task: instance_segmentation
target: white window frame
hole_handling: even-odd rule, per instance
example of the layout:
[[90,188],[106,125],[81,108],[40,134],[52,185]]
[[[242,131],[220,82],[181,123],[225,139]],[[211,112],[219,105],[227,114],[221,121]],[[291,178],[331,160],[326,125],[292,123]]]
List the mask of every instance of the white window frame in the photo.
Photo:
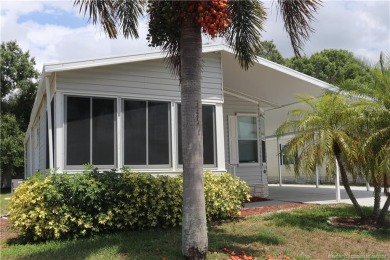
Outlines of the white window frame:
[[[150,99],[150,100],[131,98],[122,98],[121,101],[121,116],[122,114],[121,123],[121,136],[123,145],[121,146],[122,152],[122,162],[125,167],[129,167],[133,170],[139,170],[137,169],[143,170],[147,169],[154,170],[161,169],[165,170],[168,169],[172,169],[172,134],[171,130],[172,114],[172,101]],[[145,102],[147,103],[146,108],[146,139],[147,137],[146,144],[146,165],[131,165],[125,164],[125,146],[124,142],[125,134],[125,116],[124,105],[125,101],[132,101]],[[152,165],[148,164],[149,158],[148,132],[148,102],[160,102],[167,103],[168,107],[168,133],[169,155],[169,164],[160,164]]]
[[[259,127],[259,116],[258,114],[250,113],[237,113],[236,116],[236,135],[237,145],[238,165],[241,166],[259,166],[262,162],[262,158],[260,158],[260,150]],[[242,140],[256,140],[257,156],[257,162],[240,162],[239,145],[239,141]],[[239,120],[237,119],[240,117],[252,117],[256,119],[256,139],[245,139],[239,138],[239,128],[238,124]]]
[[[214,107],[213,120],[214,131],[213,132],[213,142],[214,164],[205,164],[204,163],[203,168],[207,170],[217,170],[217,163],[218,159],[217,148],[217,137],[216,133],[217,129],[216,123],[217,124],[216,108],[216,104],[212,103],[210,103],[202,102],[202,106],[205,105],[212,106]],[[176,153],[177,169],[181,171],[183,170],[183,164],[179,164],[179,142],[180,142],[179,138],[179,134],[178,127],[181,127],[178,125],[179,119],[178,121],[179,115],[178,110],[178,106],[181,105],[181,102],[176,102],[175,105],[175,110],[176,118],[175,116],[176,126],[176,141],[177,139],[176,146]]]
[[64,95],[64,130],[65,128],[64,135],[64,170],[83,170],[85,166],[81,165],[67,165],[67,133],[68,135],[67,126],[67,113],[68,97],[85,98],[90,98],[90,115],[89,119],[90,125],[90,152],[89,157],[90,161],[88,163],[92,164],[93,152],[93,144],[92,140],[93,136],[93,124],[92,120],[93,106],[92,108],[93,102],[91,101],[95,98],[96,99],[108,99],[114,101],[114,135],[114,165],[92,165],[102,170],[116,169],[118,164],[117,155],[117,114],[117,99],[112,97],[93,96],[89,95],[75,95],[72,94],[68,95]]

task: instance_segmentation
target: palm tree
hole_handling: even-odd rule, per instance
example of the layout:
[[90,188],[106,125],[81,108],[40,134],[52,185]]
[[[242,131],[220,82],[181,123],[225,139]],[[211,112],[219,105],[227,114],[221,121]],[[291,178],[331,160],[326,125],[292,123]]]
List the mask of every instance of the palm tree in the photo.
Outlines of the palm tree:
[[[361,144],[361,157],[359,161],[361,168],[374,187],[374,194],[375,200],[372,218],[379,223],[385,222],[385,217],[390,205],[390,194],[389,190],[390,184],[390,90],[390,59],[381,52],[379,64],[371,69],[370,77],[370,81],[363,83],[356,81],[347,81],[340,85],[341,88],[371,101],[363,110],[364,117],[360,125],[357,135],[364,135],[364,140]],[[383,208],[380,210],[381,191],[383,186],[387,199]]]
[[[107,0],[75,0],[75,5],[80,5],[80,11],[89,16],[94,24],[99,23],[110,38],[115,38],[122,32],[125,37],[138,38],[137,28],[139,16],[143,15],[145,10],[149,17],[149,33],[148,38],[151,46],[160,47],[167,55],[166,59],[173,73],[179,76],[181,85],[182,117],[182,141],[184,188],[183,213],[183,227],[182,250],[184,257],[192,259],[204,259],[208,248],[203,185],[203,164],[202,159],[203,149],[202,114],[201,105],[202,31],[211,37],[224,37],[228,45],[232,47],[242,67],[246,69],[256,60],[255,52],[261,45],[260,36],[266,16],[265,9],[260,1],[255,0],[239,1],[228,0],[196,1],[183,1]],[[304,41],[312,30],[310,23],[313,19],[313,14],[320,4],[320,0],[300,1],[278,0],[280,12],[285,22],[285,28],[290,37],[295,54],[299,56]]]
[[290,111],[290,118],[285,121],[277,130],[277,135],[283,135],[289,133],[296,133],[295,137],[288,142],[284,151],[288,157],[295,157],[294,170],[296,174],[305,173],[313,174],[316,168],[325,164],[326,168],[328,174],[334,174],[336,162],[339,167],[342,183],[359,216],[363,219],[366,217],[352,191],[349,184],[348,173],[355,174],[359,174],[355,163],[358,159],[358,140],[354,139],[349,132],[353,125],[359,120],[360,114],[356,104],[351,101],[351,99],[343,95],[329,93],[317,98],[306,96],[299,96],[300,101],[307,105],[307,109],[298,109]]

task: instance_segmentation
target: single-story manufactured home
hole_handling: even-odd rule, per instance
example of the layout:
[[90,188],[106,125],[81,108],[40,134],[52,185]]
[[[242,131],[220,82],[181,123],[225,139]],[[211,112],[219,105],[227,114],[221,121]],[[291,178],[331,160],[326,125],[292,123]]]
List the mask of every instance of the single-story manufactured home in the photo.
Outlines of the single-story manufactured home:
[[[128,165],[132,170],[157,174],[176,175],[182,172],[180,116],[180,87],[179,80],[171,74],[164,61],[164,54],[157,51],[147,53],[59,63],[44,65],[39,84],[39,88],[24,141],[25,147],[25,178],[33,175],[36,171],[56,168],[58,173],[67,172],[81,172],[87,162],[101,169],[119,169]],[[242,70],[231,49],[223,45],[208,45],[203,47],[202,93],[204,140],[204,168],[217,173],[228,171],[246,181],[258,196],[268,196],[268,175],[276,170],[279,164],[277,144],[273,145],[275,128],[286,118],[288,108],[297,104],[296,94],[320,95],[325,90],[334,89],[331,85],[259,57],[255,63],[248,71]]]

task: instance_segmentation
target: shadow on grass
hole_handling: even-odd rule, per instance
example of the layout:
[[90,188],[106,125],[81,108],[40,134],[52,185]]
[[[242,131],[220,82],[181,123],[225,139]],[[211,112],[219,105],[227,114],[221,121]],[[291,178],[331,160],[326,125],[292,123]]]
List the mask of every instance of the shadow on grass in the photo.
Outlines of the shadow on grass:
[[[289,212],[285,212],[275,213],[263,218],[266,220],[277,226],[287,226],[298,227],[301,229],[309,231],[320,230],[331,232],[335,232],[356,231],[363,232],[379,240],[390,240],[390,229],[365,230],[357,228],[340,228],[332,226],[326,222],[331,217],[350,217],[357,216],[353,207],[354,206],[339,206],[333,205],[331,206],[327,205],[325,206],[319,206],[299,209]],[[372,208],[366,207],[362,207],[366,214],[371,214]]]
[[[163,256],[167,259],[182,259],[181,252],[181,228],[161,230],[131,231],[102,235],[84,239],[63,241],[50,241],[31,244],[26,244],[26,240],[14,239],[7,244],[12,246],[6,249],[2,252],[5,259],[14,257],[18,259],[122,259],[162,259]],[[243,252],[247,255],[259,256],[263,253],[260,248],[255,248],[250,244],[279,245],[287,243],[286,238],[267,230],[261,230],[253,235],[246,235],[223,230],[219,226],[209,227],[208,237],[209,239],[209,251],[224,253],[222,249],[228,245],[230,252],[234,251],[239,254]]]
[[160,259],[165,256],[169,259],[181,259],[181,229],[170,229],[168,230],[158,230],[138,231],[120,232],[112,234],[107,234],[83,239],[63,241],[50,241],[33,244],[27,244],[22,240],[18,240],[8,241],[12,244],[12,248],[7,248],[1,253],[5,259],[15,257],[18,259],[113,259]]
[[231,230],[226,231],[217,227],[210,229],[208,234],[209,242],[209,251],[213,252],[217,252],[224,253],[225,249],[229,252],[233,251],[237,254],[255,256],[261,256],[265,254],[265,250],[262,250],[261,247],[255,246],[253,245],[281,245],[287,243],[287,239],[283,236],[275,233],[270,230],[265,229],[259,231],[252,235],[248,235],[240,234],[242,230],[235,232]]

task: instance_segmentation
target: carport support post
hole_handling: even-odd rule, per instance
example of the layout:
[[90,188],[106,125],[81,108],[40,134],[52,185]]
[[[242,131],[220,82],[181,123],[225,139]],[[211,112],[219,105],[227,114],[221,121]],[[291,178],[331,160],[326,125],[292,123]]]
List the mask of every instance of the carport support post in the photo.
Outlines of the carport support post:
[[282,150],[281,152],[281,147],[279,143],[279,139],[277,136],[277,151],[279,151],[278,156],[278,163],[279,179],[279,185],[281,188],[282,184],[282,171],[281,166],[282,168],[281,164],[282,164],[281,160],[282,156],[281,154]]
[[368,181],[366,179],[366,190],[369,191],[370,191],[370,185]]
[[319,188],[319,169],[317,165],[316,170],[316,188]]
[[337,159],[335,160],[336,166],[336,179],[335,183],[336,189],[336,201],[339,202],[340,202],[340,171]]
[[[319,188],[319,168],[320,167],[316,166],[315,175],[316,173],[316,188]],[[316,132],[314,138],[315,136],[315,142],[317,145],[318,139],[318,132]]]

